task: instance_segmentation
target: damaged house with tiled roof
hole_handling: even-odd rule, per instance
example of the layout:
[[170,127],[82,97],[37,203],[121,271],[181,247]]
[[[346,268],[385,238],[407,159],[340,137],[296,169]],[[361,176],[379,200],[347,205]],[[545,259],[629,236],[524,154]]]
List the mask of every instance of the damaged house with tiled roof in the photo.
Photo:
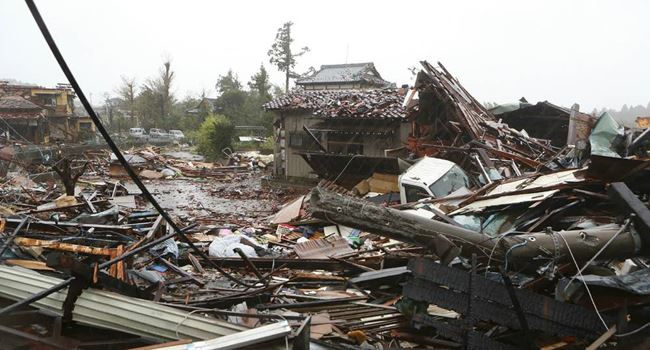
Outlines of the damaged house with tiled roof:
[[[353,158],[372,163],[372,159],[384,159],[388,153],[403,146],[410,130],[402,104],[406,90],[395,88],[394,84],[383,80],[372,63],[342,65],[323,65],[319,71],[311,76],[297,80],[298,88],[287,95],[275,99],[264,105],[265,109],[275,112],[274,135],[276,140],[274,173],[277,178],[287,180],[317,178],[317,174],[329,171],[338,171]],[[361,162],[348,163],[348,171],[354,171],[353,167]]]
[[20,105],[29,109],[37,110],[44,119],[38,127],[38,136],[33,129],[36,122],[31,113],[29,118],[13,118],[17,113],[15,108],[5,107],[6,111],[3,120],[8,121],[12,119],[16,122],[20,120],[29,123],[29,127],[13,130],[9,130],[12,140],[16,141],[40,144],[67,142],[80,142],[93,138],[95,133],[95,127],[89,116],[75,114],[74,104],[75,94],[70,85],[60,84],[53,88],[49,88],[35,85],[11,84],[5,81],[0,81],[0,97],[7,101],[13,101],[14,105],[20,101]]
[[1,137],[3,142],[10,143],[15,140],[20,141],[26,141],[37,144],[44,143],[49,132],[49,127],[44,115],[44,108],[20,96],[0,96],[0,119],[2,122],[0,126]]

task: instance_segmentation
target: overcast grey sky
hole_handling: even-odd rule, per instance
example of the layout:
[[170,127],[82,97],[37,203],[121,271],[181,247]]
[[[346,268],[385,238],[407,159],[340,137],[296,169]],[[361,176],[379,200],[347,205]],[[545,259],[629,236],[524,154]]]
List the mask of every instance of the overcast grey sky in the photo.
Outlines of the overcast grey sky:
[[[93,1],[87,0],[49,1],[39,0],[37,4],[59,46],[82,87],[97,103],[105,92],[113,93],[122,75],[133,76],[140,81],[156,73],[164,56],[170,56],[177,78],[176,95],[199,94],[204,88],[213,95],[216,78],[231,68],[246,82],[263,62],[271,72],[273,82],[282,86],[282,76],[268,64],[267,52],[280,25],[289,19],[295,23],[293,31],[297,47],[307,45],[312,50],[299,61],[298,71],[326,64],[373,61],[385,79],[401,84],[413,82],[408,67],[419,66],[419,60],[441,61],[479,101],[511,102],[524,95],[529,101],[546,100],[566,106],[578,101],[587,112],[596,107],[620,107],[623,103],[647,105],[650,99],[650,1],[402,1],[179,1]],[[65,80],[22,0],[0,0],[0,78],[9,78],[49,86]]]

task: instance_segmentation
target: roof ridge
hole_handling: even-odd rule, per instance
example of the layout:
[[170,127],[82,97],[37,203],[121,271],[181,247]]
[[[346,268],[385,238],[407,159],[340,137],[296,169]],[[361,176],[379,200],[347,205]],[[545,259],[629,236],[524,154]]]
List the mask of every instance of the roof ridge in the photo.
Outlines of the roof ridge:
[[356,67],[362,67],[370,65],[374,65],[374,63],[372,62],[364,62],[360,63],[355,63],[335,64],[331,64],[321,65],[321,70],[327,68],[337,68]]

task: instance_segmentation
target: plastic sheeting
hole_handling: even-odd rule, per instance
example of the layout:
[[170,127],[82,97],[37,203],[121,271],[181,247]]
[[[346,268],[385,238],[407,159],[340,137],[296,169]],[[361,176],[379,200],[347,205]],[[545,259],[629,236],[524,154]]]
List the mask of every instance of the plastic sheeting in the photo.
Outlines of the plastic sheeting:
[[234,251],[235,248],[239,248],[249,257],[258,257],[257,250],[262,250],[266,248],[258,244],[253,240],[243,235],[230,235],[232,236],[218,237],[209,245],[209,255],[215,257],[236,257],[240,256]]
[[618,158],[620,157],[616,150],[623,142],[625,138],[623,126],[619,125],[606,111],[600,117],[596,123],[589,138],[591,146],[591,155],[597,155]]
[[650,268],[646,268],[644,269],[638,270],[625,275],[615,276],[584,275],[582,278],[578,277],[577,279],[582,280],[589,285],[608,287],[626,291],[632,293],[642,295],[650,295]]

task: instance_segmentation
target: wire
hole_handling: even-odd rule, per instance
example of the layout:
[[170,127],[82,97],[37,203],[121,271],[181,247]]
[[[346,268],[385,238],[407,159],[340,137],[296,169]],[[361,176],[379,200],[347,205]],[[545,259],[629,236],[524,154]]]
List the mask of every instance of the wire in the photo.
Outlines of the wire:
[[635,330],[628,332],[614,335],[617,337],[624,337],[635,334],[648,327],[649,325],[650,327],[650,322],[642,326],[641,326]]
[[577,262],[567,241],[560,232],[554,232],[551,234],[557,234],[564,242],[575,265],[578,270],[578,273],[582,279],[581,279],[587,292],[591,302],[598,317],[606,330],[610,330],[600,313],[592,295],[588,286],[581,273],[580,268]]
[[151,204],[173,230],[181,241],[185,243],[205,261],[219,272],[225,277],[239,285],[251,288],[255,286],[247,283],[236,278],[215,263],[187,237],[164,209],[160,205],[143,183],[129,164],[113,140],[90,104],[63,57],[36,6],[33,0],[25,0],[28,7],[44,38],[64,74],[73,88],[77,96],[97,128],[99,132],[105,140],[111,150],[125,169],[129,176],[141,191],[143,195]]
[[508,264],[508,257],[512,250],[519,247],[524,246],[527,244],[528,240],[525,240],[525,241],[511,246],[506,252],[504,258],[504,270],[508,271],[507,270]]
[[180,339],[180,337],[178,331],[179,327],[190,317],[193,313],[202,311],[204,311],[200,309],[196,309],[186,314],[183,319],[176,324],[175,330],[175,334],[178,339]]
[[504,233],[498,237],[498,239],[494,244],[493,248],[492,248],[488,258],[486,271],[484,275],[486,278],[489,271],[490,266],[493,255],[501,240],[507,236],[508,234],[509,233]]
[[[630,223],[629,217],[624,224],[605,244],[581,269],[579,269],[577,274],[572,278],[564,289],[565,291],[571,283],[579,273],[582,278],[582,271],[601,254],[614,239],[628,227]],[[641,326],[635,330],[628,332],[614,335],[617,337],[624,337],[636,334],[649,326],[650,326],[650,323],[646,323],[645,325]],[[590,292],[584,280],[583,281],[588,292]],[[592,297],[591,301],[596,307]],[[592,295],[589,293],[590,299]],[[597,308],[596,310],[597,314],[598,312]],[[560,236],[564,239],[561,234]],[[601,321],[603,321],[601,316]]]
[[349,165],[351,164],[352,160],[356,158],[357,157],[362,156],[360,155],[356,154],[352,156],[345,166],[341,171],[338,176],[337,176],[333,182],[336,183],[338,180],[343,174]]
[[580,269],[579,268],[578,273],[572,277],[567,285],[564,289],[566,292],[566,290],[570,284],[576,277],[579,273],[581,275],[584,270],[605,250],[614,239],[628,227],[630,223],[630,219],[627,219],[625,223],[621,227],[595,254],[590,260],[586,262],[584,266]]

